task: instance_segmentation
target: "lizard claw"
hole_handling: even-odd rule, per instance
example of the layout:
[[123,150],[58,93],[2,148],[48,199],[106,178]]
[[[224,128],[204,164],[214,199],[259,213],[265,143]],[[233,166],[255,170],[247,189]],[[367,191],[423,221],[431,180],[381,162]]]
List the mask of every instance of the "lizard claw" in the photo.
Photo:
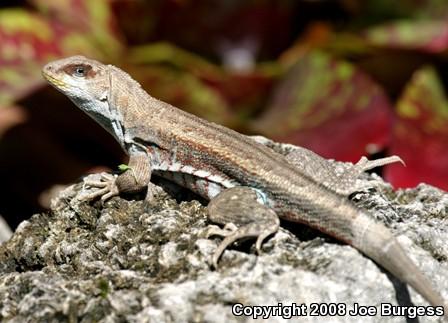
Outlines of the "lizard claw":
[[114,175],[106,173],[101,173],[99,180],[97,175],[88,176],[84,179],[83,188],[84,190],[86,187],[93,188],[98,188],[98,189],[79,198],[82,201],[86,201],[95,199],[100,197],[103,202],[119,194],[119,191],[116,182],[117,175]]

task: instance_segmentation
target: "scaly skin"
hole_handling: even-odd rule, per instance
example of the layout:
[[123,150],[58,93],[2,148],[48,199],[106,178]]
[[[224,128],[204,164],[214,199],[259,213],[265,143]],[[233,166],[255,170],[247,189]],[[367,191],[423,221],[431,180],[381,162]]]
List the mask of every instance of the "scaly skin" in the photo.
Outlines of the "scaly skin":
[[[227,225],[225,229],[216,229],[213,233],[226,237],[214,256],[214,264],[229,244],[238,239],[250,236],[257,237],[257,249],[259,249],[264,238],[278,230],[278,217],[306,224],[353,246],[375,261],[404,282],[409,284],[434,306],[446,306],[443,299],[434,289],[429,281],[413,263],[387,228],[356,207],[338,190],[322,183],[337,181],[329,175],[318,176],[319,169],[304,171],[287,158],[255,140],[224,127],[196,117],[150,96],[127,74],[118,68],[79,56],[75,56],[49,63],[43,68],[43,75],[52,85],[65,94],[80,108],[98,122],[116,138],[120,144],[129,154],[131,171],[127,171],[115,178],[110,178],[102,182],[87,183],[102,188],[93,197],[100,195],[105,199],[125,191],[129,192],[138,191],[148,187],[148,201],[155,189],[149,181],[152,172],[167,173],[184,173],[191,177],[188,182],[184,176],[176,181],[192,189],[202,186],[197,192],[210,199],[209,212],[211,221]],[[311,153],[304,153],[293,158],[301,160],[301,156],[317,160]],[[400,161],[394,157],[385,161],[370,165]],[[328,167],[322,162],[322,167]]]

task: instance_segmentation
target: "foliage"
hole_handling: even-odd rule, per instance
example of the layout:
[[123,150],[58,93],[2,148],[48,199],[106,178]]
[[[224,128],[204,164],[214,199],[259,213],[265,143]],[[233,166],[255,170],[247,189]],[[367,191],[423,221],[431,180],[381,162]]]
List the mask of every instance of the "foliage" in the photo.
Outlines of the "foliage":
[[448,190],[448,148],[448,104],[445,85],[448,48],[448,2],[439,0],[404,0],[391,6],[388,1],[361,0],[329,1],[191,1],[187,0],[147,1],[29,0],[26,6],[0,9],[0,104],[5,112],[44,85],[40,72],[41,65],[52,59],[75,54],[83,54],[124,68],[153,95],[200,116],[251,133],[257,133],[310,148],[328,158],[357,161],[361,155],[378,153],[399,154],[408,166],[393,165],[385,167],[385,177],[397,186],[413,186],[423,181]]

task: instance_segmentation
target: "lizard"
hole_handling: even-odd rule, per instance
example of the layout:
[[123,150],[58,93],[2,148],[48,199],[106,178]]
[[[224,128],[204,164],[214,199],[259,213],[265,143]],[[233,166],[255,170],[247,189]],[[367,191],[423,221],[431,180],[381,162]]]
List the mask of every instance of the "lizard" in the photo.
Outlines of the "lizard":
[[73,56],[50,62],[42,68],[42,75],[51,85],[64,94],[77,106],[95,120],[113,136],[129,156],[128,165],[120,175],[102,174],[99,180],[85,180],[85,184],[97,189],[87,199],[99,198],[104,201],[121,193],[132,193],[147,190],[145,199],[150,202],[158,188],[150,180],[153,173],[190,189],[210,201],[207,207],[209,220],[225,227],[212,227],[208,236],[217,235],[223,238],[212,256],[212,266],[217,267],[219,259],[229,245],[240,239],[255,238],[256,251],[260,251],[264,240],[278,231],[281,219],[305,224],[354,247],[399,279],[408,284],[434,306],[442,306],[447,316],[448,307],[441,295],[405,252],[389,229],[348,199],[348,195],[353,192],[357,177],[367,169],[395,162],[402,162],[398,156],[392,156],[371,161],[364,157],[356,164],[341,164],[337,168],[324,158],[304,148],[278,145],[260,136],[247,136],[225,127],[197,117],[151,96],[128,74],[117,67],[81,56]]

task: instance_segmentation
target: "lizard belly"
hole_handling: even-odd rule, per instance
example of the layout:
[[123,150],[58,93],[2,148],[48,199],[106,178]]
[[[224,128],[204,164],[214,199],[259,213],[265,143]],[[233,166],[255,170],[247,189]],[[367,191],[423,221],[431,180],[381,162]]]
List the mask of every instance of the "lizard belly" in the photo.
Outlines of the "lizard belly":
[[239,183],[227,177],[223,174],[212,174],[207,171],[196,169],[190,166],[185,166],[171,165],[173,166],[166,169],[161,168],[157,169],[154,169],[154,174],[166,179],[188,189],[201,196],[209,200],[213,198],[225,189],[240,185]]
[[152,147],[147,149],[151,157],[151,168],[153,173],[176,184],[186,188],[203,197],[209,200],[213,198],[225,189],[240,185],[240,183],[227,175],[207,165],[196,165],[193,160],[180,162],[177,158],[175,154]]

